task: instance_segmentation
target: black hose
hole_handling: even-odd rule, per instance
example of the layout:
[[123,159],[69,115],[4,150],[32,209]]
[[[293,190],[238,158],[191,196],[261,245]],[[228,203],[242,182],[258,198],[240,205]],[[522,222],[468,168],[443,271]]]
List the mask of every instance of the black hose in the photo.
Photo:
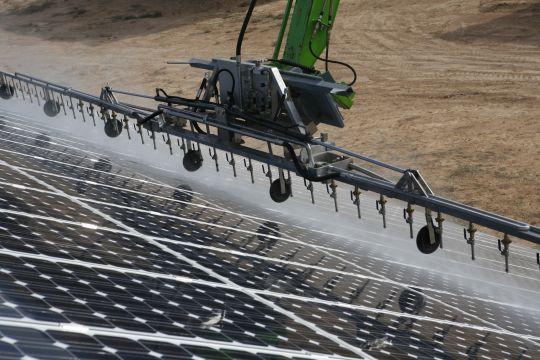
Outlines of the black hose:
[[251,0],[246,16],[245,16],[243,24],[240,32],[239,35],[237,43],[236,54],[237,58],[240,58],[242,53],[242,47],[244,38],[255,7],[257,2],[257,0]]
[[338,178],[340,175],[339,173],[335,173],[317,177],[311,176],[307,170],[304,166],[300,161],[297,156],[292,145],[288,142],[284,142],[283,145],[288,151],[290,156],[294,163],[297,171],[302,177],[309,181],[316,182],[322,182]]
[[[200,100],[200,98],[203,92],[207,87],[208,81],[209,80],[205,77],[202,81],[196,96],[194,100]],[[190,123],[195,130],[200,134],[204,135],[208,134],[203,130],[202,129],[196,121],[190,121]],[[201,113],[201,109],[194,107],[193,106],[194,111],[199,112]],[[202,110],[202,111],[206,111],[204,110]]]
[[138,125],[140,126],[153,119],[162,114],[163,114],[163,112],[162,110],[158,110],[148,116],[138,121]]
[[350,65],[344,62],[338,61],[337,60],[323,59],[316,55],[312,47],[312,41],[310,41],[309,45],[309,49],[312,55],[313,56],[318,60],[323,61],[327,63],[335,64],[343,66],[347,68],[351,71],[353,75],[353,79],[351,82],[346,85],[351,86],[352,86],[356,83],[358,78],[356,70]]
[[[274,122],[267,121],[267,120],[258,118],[249,114],[237,111],[224,105],[208,101],[195,99],[190,99],[177,96],[170,96],[162,89],[158,88],[156,91],[155,101],[162,102],[170,104],[181,105],[199,109],[210,110],[214,110],[217,108],[221,108],[231,115],[260,125],[298,140],[306,142],[311,140],[311,137],[304,135],[289,132],[287,127],[282,126]],[[161,92],[164,96],[160,96]],[[296,127],[296,125],[290,127]]]
[[194,121],[190,121],[190,122],[199,134],[206,135],[207,133],[199,126],[198,122]]
[[[289,127],[285,127],[276,123],[263,119],[241,112],[225,108],[226,112],[231,115],[244,120],[261,125],[266,129],[269,129],[300,141],[305,142],[312,140],[311,136],[288,132]],[[295,127],[298,125],[294,125],[289,128]]]
[[235,103],[234,94],[236,86],[236,80],[233,74],[230,70],[223,68],[225,69],[220,69],[217,73],[215,78],[216,80],[214,84],[214,88],[217,90],[216,84],[219,80],[220,82],[219,77],[221,73],[227,73],[231,77],[232,83],[231,89],[229,93],[229,99],[231,107]]
[[[184,98],[184,97],[168,95],[163,89],[159,88],[156,91],[156,95],[154,98],[155,101],[161,102],[165,102],[170,104],[173,103],[179,105],[192,106],[196,105],[201,108],[212,109],[220,105],[210,101],[195,99]],[[161,92],[164,96],[160,96]]]

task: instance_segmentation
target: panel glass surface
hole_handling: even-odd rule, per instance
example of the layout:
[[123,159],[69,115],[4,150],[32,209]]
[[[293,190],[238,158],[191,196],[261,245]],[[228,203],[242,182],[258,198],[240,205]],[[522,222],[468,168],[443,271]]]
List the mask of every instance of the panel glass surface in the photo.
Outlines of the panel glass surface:
[[[503,274],[500,256],[488,246],[488,237],[480,237],[480,260],[475,263],[466,262],[466,248],[458,248],[461,228],[449,223],[447,230],[448,249],[438,259],[446,265],[429,267],[397,256],[415,250],[398,208],[390,209],[389,222],[397,233],[372,230],[380,220],[373,209],[366,208],[363,222],[343,224],[354,232],[316,226],[311,215],[299,213],[297,218],[241,199],[195,181],[180,169],[173,175],[104,151],[88,142],[47,128],[38,121],[0,110],[0,358],[99,359],[461,359],[540,358],[540,308],[531,299],[540,296],[538,269],[520,260],[510,275]],[[303,208],[311,206],[308,193],[295,189],[293,201]],[[526,260],[532,253],[525,247],[517,247],[513,256]],[[395,248],[398,229],[410,247]],[[466,273],[475,270],[493,274],[481,280]],[[323,187],[316,191],[325,206],[329,201]],[[343,216],[356,215],[354,206],[342,208]],[[256,173],[256,182],[267,183],[263,173]]]

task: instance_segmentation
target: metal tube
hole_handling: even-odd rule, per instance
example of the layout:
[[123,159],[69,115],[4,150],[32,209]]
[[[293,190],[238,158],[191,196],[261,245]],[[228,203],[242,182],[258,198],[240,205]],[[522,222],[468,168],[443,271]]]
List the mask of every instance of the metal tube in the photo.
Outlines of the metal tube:
[[110,89],[111,92],[129,96],[144,98],[153,100],[155,98],[152,96],[146,95],[129,92],[120,90],[112,89]]
[[67,87],[46,81],[39,78],[19,73],[14,73],[13,77],[24,80],[26,82],[38,82],[43,84],[44,85],[48,85],[60,88],[64,90],[67,90],[71,88]]
[[414,204],[464,220],[472,222],[485,227],[540,244],[540,233],[526,224],[502,217],[498,215],[477,209],[436,196],[425,197],[417,194],[412,194],[396,188],[391,184],[387,183],[363,176],[349,173],[341,173],[339,180],[354,186],[357,185],[367,191],[371,191]]
[[368,157],[354,153],[354,152],[338,147],[334,145],[322,142],[314,139],[310,141],[313,144],[319,145],[332,150],[337,151],[343,154],[374,164],[388,169],[400,173],[404,173],[406,170],[393,165],[388,164]]

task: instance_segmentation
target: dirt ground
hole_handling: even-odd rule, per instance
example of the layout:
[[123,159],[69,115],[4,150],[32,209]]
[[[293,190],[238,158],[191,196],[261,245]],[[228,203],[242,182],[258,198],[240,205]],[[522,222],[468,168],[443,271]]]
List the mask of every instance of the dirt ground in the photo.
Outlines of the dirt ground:
[[[540,226],[540,1],[458,0],[342,0],[342,8],[333,36],[332,57],[349,62],[357,68],[360,76],[356,89],[359,94],[355,109],[346,112],[346,129],[326,129],[337,143],[362,153],[406,167],[418,168],[429,181],[436,193]],[[52,1],[0,0],[0,69],[25,72],[95,92],[107,82],[115,87],[150,93],[158,86],[187,96],[193,94],[202,73],[186,67],[165,65],[167,60],[232,56],[237,35],[248,1],[220,0],[196,1],[58,0]],[[263,58],[271,56],[285,1],[263,1],[257,10],[243,49],[250,58]],[[346,80],[350,76],[345,69],[335,68],[335,77]]]

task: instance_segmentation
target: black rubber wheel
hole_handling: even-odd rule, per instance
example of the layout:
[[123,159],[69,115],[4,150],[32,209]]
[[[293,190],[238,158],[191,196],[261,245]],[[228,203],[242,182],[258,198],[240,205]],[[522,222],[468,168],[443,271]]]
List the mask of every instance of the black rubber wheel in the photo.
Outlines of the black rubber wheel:
[[60,111],[60,106],[58,102],[54,100],[47,100],[44,105],[44,111],[46,115],[50,117],[54,117],[58,115]]
[[280,179],[276,179],[271,185],[270,190],[270,196],[274,202],[278,203],[282,203],[289,199],[291,195],[291,187],[290,185],[286,180],[285,185],[285,193],[281,193],[281,183]]
[[3,83],[0,87],[0,97],[5,100],[8,100],[12,98],[14,94],[14,88],[11,86],[4,84]]
[[112,171],[112,165],[108,159],[104,158],[100,158],[97,162],[94,163],[93,168],[96,170],[109,173]]
[[183,165],[186,170],[190,172],[194,172],[200,169],[203,163],[203,159],[199,151],[197,150],[189,150],[184,156],[183,161]]
[[122,133],[123,129],[123,125],[121,121],[119,120],[112,119],[108,119],[105,123],[104,130],[106,135],[111,138],[115,138],[119,136]]
[[425,254],[431,254],[435,252],[439,247],[441,238],[439,233],[435,232],[435,242],[432,244],[430,240],[428,226],[422,227],[418,233],[416,240],[419,251]]
[[47,135],[43,134],[40,134],[35,137],[34,142],[35,146],[42,148],[48,148],[50,144],[50,139]]

